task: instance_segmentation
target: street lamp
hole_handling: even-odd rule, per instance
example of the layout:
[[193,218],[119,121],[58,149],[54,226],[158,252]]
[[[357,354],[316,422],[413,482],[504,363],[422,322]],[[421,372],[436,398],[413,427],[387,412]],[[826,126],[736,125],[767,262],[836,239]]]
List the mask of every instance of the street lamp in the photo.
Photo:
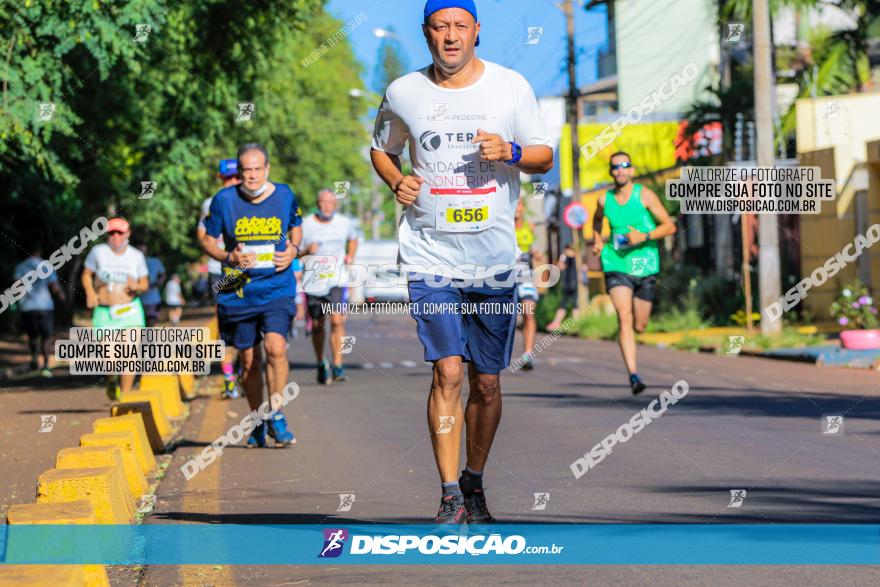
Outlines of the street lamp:
[[380,28],[376,28],[372,30],[375,37],[380,38],[389,38],[400,41],[400,39],[396,33],[392,31],[385,29]]

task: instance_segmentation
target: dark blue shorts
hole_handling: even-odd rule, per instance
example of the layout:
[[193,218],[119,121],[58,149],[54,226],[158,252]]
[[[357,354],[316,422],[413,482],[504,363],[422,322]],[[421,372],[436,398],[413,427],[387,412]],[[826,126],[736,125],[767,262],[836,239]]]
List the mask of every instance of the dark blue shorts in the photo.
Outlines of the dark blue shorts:
[[274,332],[286,337],[296,313],[295,297],[290,296],[283,296],[261,305],[243,306],[229,306],[218,303],[218,318],[221,337],[226,345],[231,345],[240,350],[254,347],[262,341],[263,334],[267,332]]
[[[516,307],[517,299],[515,281],[511,286],[493,287],[484,284],[458,287],[455,282],[438,287],[429,286],[421,277],[411,278],[408,285],[412,316],[416,320],[418,336],[425,349],[424,360],[432,362],[446,357],[460,355],[464,361],[471,362],[480,374],[499,374],[509,363],[513,344],[517,312]],[[501,274],[496,278],[502,282],[507,274]]]

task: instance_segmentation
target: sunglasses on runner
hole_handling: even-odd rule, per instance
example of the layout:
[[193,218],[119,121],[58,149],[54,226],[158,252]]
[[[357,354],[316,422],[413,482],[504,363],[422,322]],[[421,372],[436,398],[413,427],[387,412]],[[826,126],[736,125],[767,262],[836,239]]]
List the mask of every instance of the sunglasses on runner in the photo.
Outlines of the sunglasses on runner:
[[626,169],[632,167],[632,163],[630,162],[624,162],[622,163],[616,164],[612,164],[610,167],[612,171],[614,171],[621,168]]
[[116,230],[112,230],[114,231],[108,231],[108,235],[120,235],[124,234],[124,232]]

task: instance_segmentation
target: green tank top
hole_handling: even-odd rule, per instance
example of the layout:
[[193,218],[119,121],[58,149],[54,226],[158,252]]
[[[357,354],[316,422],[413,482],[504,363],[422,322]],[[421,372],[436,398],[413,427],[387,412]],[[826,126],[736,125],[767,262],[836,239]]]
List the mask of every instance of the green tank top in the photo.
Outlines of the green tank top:
[[611,229],[611,238],[602,249],[601,258],[604,272],[619,272],[638,277],[653,275],[659,273],[659,249],[657,240],[652,240],[632,246],[625,242],[621,242],[630,231],[629,225],[645,233],[657,227],[654,218],[641,202],[641,185],[635,184],[630,196],[624,205],[618,204],[612,189],[606,192],[604,215],[608,219]]

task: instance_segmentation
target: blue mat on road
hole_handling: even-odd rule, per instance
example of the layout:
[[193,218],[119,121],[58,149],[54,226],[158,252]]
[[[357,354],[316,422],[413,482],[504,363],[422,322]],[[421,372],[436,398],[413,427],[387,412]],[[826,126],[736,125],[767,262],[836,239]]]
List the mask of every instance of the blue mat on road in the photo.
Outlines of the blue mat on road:
[[117,526],[71,525],[67,526],[7,525],[0,532],[0,565],[7,564],[380,564],[538,564],[755,565],[880,565],[880,524],[652,524],[562,525],[527,524],[445,527],[426,525],[375,525],[327,521],[327,525],[269,525],[173,524]]
[[812,363],[820,365],[827,365],[861,367],[870,368],[876,360],[880,359],[880,350],[856,350],[844,349],[835,345],[822,345],[809,347],[789,349],[775,349],[766,351],[756,355],[761,357],[788,360],[792,360]]

